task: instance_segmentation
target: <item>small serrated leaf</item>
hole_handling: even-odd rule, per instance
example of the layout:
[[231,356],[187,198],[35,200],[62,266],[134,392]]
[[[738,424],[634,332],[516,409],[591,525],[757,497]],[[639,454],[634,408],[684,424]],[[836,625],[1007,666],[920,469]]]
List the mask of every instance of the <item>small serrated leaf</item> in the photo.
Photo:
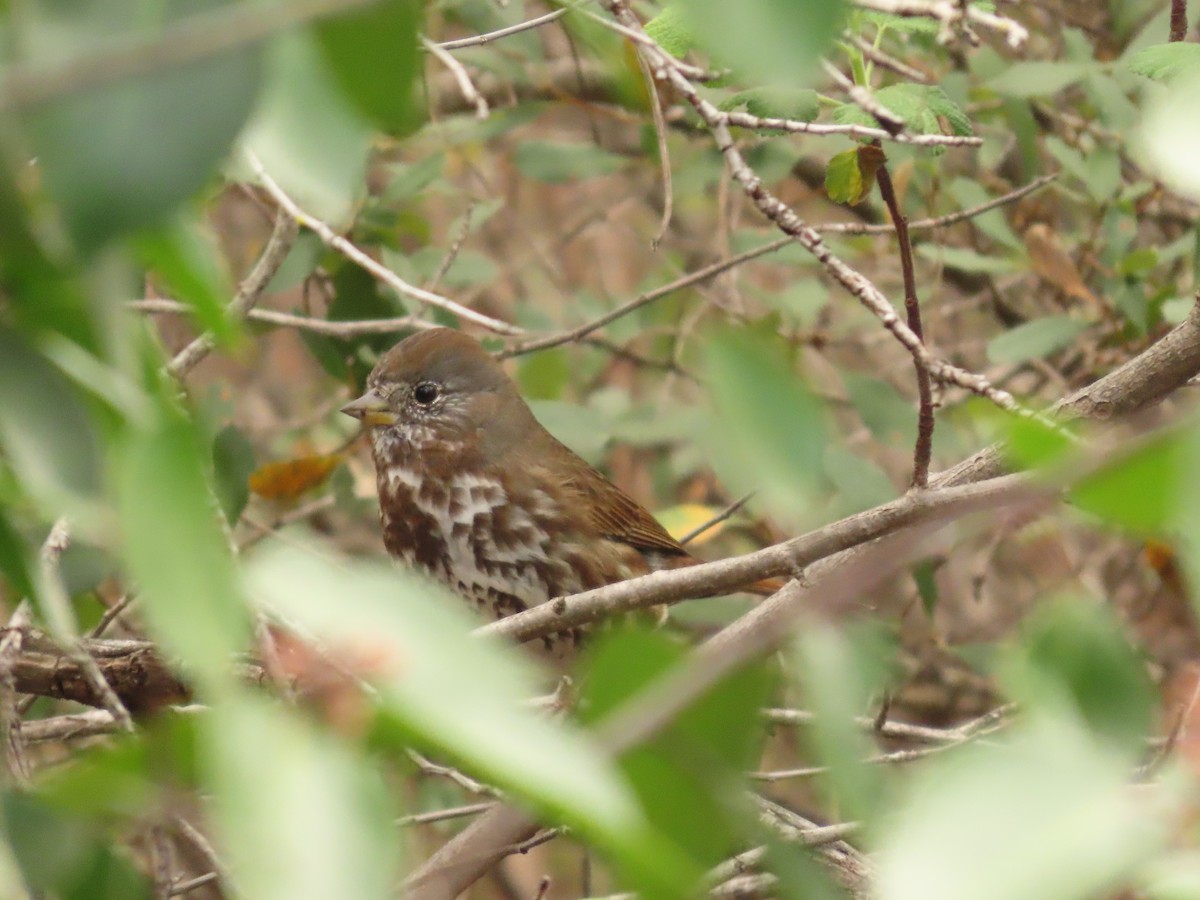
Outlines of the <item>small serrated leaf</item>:
[[686,18],[678,6],[669,6],[657,16],[647,22],[644,27],[647,34],[669,53],[678,58],[685,56],[695,45],[694,34],[686,22]]
[[854,205],[860,203],[872,190],[878,168],[887,159],[881,149],[873,144],[865,144],[836,155],[827,164],[825,185],[828,196],[832,201]]
[[764,118],[782,118],[807,122],[815,120],[820,112],[819,98],[815,90],[771,86],[755,88],[739,92],[721,104],[722,110],[734,110],[742,106],[752,115]]
[[1129,58],[1127,65],[1132,72],[1159,81],[1168,81],[1180,74],[1200,67],[1200,44],[1181,41],[1147,47],[1142,49]]

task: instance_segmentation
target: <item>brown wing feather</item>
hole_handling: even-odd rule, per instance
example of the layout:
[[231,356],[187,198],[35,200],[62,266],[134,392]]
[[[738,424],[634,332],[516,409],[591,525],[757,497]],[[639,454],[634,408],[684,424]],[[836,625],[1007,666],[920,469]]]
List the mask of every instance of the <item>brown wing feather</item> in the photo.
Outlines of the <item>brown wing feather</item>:
[[591,498],[591,520],[599,532],[608,538],[630,544],[641,551],[675,555],[688,555],[686,551],[647,510],[607,480],[599,473],[589,467],[580,481],[579,487]]
[[568,448],[546,432],[545,436],[557,446],[543,457],[543,461],[559,476],[564,487],[577,491],[585,498],[592,524],[600,534],[612,540],[628,544],[643,553],[657,553],[669,556],[688,556],[687,552],[646,509],[618,488]]

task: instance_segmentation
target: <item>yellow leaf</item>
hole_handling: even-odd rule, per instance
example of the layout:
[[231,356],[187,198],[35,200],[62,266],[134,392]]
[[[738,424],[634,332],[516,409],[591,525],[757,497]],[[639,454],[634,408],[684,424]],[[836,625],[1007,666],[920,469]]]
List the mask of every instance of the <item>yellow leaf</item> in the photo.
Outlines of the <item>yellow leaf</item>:
[[249,487],[252,492],[267,499],[276,500],[292,500],[323,483],[342,460],[341,454],[307,456],[263,465],[254,471],[249,478]]
[[[661,511],[657,516],[660,522],[677,541],[722,513],[720,508],[699,504],[681,504]],[[706,530],[689,543],[694,546],[705,543],[720,533],[726,522],[721,522]]]

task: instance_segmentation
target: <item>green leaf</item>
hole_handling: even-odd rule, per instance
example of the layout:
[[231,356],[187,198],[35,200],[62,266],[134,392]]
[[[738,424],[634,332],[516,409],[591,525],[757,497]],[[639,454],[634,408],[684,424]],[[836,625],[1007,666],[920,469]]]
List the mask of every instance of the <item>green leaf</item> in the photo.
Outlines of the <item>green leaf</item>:
[[805,704],[816,716],[804,731],[818,763],[827,766],[829,771],[819,784],[840,813],[850,819],[870,816],[884,801],[882,770],[867,763],[872,753],[870,742],[855,721],[878,699],[888,673],[887,662],[895,653],[886,646],[882,628],[860,627],[840,631],[828,625],[815,623],[797,636],[794,646],[796,671],[800,675]]
[[[761,667],[734,674],[699,699],[657,737],[623,755],[620,762],[649,818],[691,863],[693,880],[735,850],[750,816],[745,801],[745,770],[755,765],[764,735],[757,711],[765,702],[770,681]],[[683,658],[685,650],[661,633],[630,629],[607,634],[588,652],[583,713],[587,722],[600,722]]]
[[173,298],[191,305],[199,329],[211,331],[219,343],[226,344],[238,333],[238,326],[226,313],[226,307],[233,296],[232,282],[214,236],[193,219],[178,218],[172,222],[137,237],[133,244],[141,261],[161,282],[161,288]]
[[514,162],[522,174],[532,179],[548,183],[558,183],[610,174],[624,168],[628,162],[626,158],[590,144],[530,140],[519,143],[514,153]]
[[206,750],[220,848],[227,859],[240,896],[271,900],[326,900],[333,897],[384,898],[396,896],[398,842],[389,798],[393,792],[360,753],[295,714],[266,699],[240,691],[212,709]]
[[840,203],[855,204],[864,199],[869,190],[864,190],[863,178],[858,163],[857,151],[853,148],[837,154],[830,159],[826,167],[825,180],[825,190],[830,199]]
[[137,583],[147,624],[171,654],[179,657],[209,691],[226,686],[233,677],[229,661],[248,646],[250,633],[248,613],[235,577],[232,561],[205,476],[208,466],[191,426],[176,414],[164,408],[158,421],[131,435],[117,464],[117,495],[127,565]]
[[1127,61],[1128,68],[1135,73],[1159,81],[1169,81],[1183,73],[1192,71],[1200,67],[1200,44],[1182,41],[1145,47],[1133,54]]
[[820,55],[827,50],[844,23],[844,4],[838,0],[762,0],[752,3],[731,4],[722,0],[677,0],[685,21],[698,39],[721,65],[731,66],[751,82],[788,85],[804,84],[810,77]]
[[[958,135],[972,135],[973,130],[970,120],[962,109],[939,87],[913,83],[902,83],[885,87],[875,92],[875,97],[881,105],[904,119],[907,131],[918,134],[933,134],[948,133]],[[848,103],[835,108],[833,115],[834,121],[840,124],[857,124],[876,128],[881,127],[875,117],[861,109],[857,104]],[[948,129],[943,129],[940,117],[944,118]]]
[[803,519],[804,511],[812,509],[814,497],[822,480],[824,449],[828,441],[823,412],[817,400],[806,390],[784,356],[778,339],[743,330],[718,332],[711,341],[705,356],[705,370],[715,410],[707,436],[714,461],[725,483],[735,492],[769,488],[764,500],[774,513],[791,523]]
[[773,87],[760,87],[738,92],[720,104],[721,110],[734,110],[742,106],[752,115],[764,118],[781,118],[809,122],[814,120],[820,115],[820,107],[818,95],[814,90],[777,86]]
[[229,424],[217,434],[213,441],[212,454],[214,473],[214,486],[221,509],[227,521],[231,526],[236,523],[249,498],[249,478],[257,467],[256,455],[252,446],[242,431],[235,426]]
[[1009,66],[1000,74],[984,83],[984,86],[1004,95],[1019,97],[1050,96],[1077,82],[1081,81],[1095,70],[1095,65],[1078,63],[1045,61],[1016,62]]
[[1026,322],[998,335],[988,343],[987,354],[990,361],[996,364],[1011,364],[1044,357],[1069,345],[1075,338],[1089,327],[1088,323],[1063,315],[1054,315]]
[[921,561],[912,567],[912,576],[922,603],[922,607],[927,617],[932,618],[936,612],[939,596],[936,574],[940,562],[931,558]]
[[[1024,253],[1024,244],[1011,228],[1000,209],[992,209],[970,218],[971,224],[987,237],[1008,249]],[[975,179],[961,177],[953,179],[948,188],[955,201],[962,210],[983,205],[993,199],[982,185]]]
[[1018,262],[1011,257],[980,253],[966,248],[954,247],[946,247],[930,244],[922,244],[917,247],[917,255],[949,268],[953,268],[967,273],[1004,274],[1016,271],[1019,267]]
[[1186,437],[1171,436],[1157,440],[1123,457],[1077,483],[1070,493],[1072,502],[1082,509],[1120,526],[1141,534],[1161,535],[1171,527],[1181,494],[1179,479],[1186,477],[1189,445]]
[[0,443],[27,490],[58,512],[65,503],[94,495],[100,486],[101,453],[95,425],[78,390],[60,371],[16,334],[0,327]]
[[340,86],[312,36],[297,32],[276,37],[269,46],[266,60],[269,78],[268,86],[244,137],[244,144],[260,158],[268,174],[305,210],[338,230],[350,222],[362,191],[372,132],[364,117],[346,101]]
[[432,184],[441,177],[446,166],[446,153],[439,152],[430,154],[413,163],[398,163],[389,170],[392,174],[381,196],[389,203],[396,203],[409,200],[420,195]]
[[267,608],[312,633],[320,635],[332,652],[366,647],[377,662],[373,679],[383,711],[422,742],[452,756],[478,775],[515,792],[567,821],[626,859],[645,860],[655,843],[623,779],[581,732],[541,716],[522,701],[535,694],[535,680],[529,664],[514,651],[468,636],[475,623],[460,601],[429,581],[390,566],[333,561],[323,548],[320,554],[274,543],[258,553],[247,568],[250,590]]
[[867,22],[886,29],[904,34],[915,34],[936,35],[940,29],[940,25],[937,20],[931,17],[917,16],[904,16],[872,10],[856,10],[856,16]]
[[1146,796],[1130,789],[1128,759],[1093,741],[1070,718],[1041,714],[1004,742],[978,743],[939,756],[918,773],[904,803],[882,822],[877,845],[878,877],[872,888],[881,900],[915,900],[936,897],[988,900],[1035,897],[1039,900],[1072,900],[1113,895],[1126,887],[1130,871],[1165,841],[1179,795],[1177,786],[1158,785]]
[[[1009,423],[1008,437],[1003,446],[1006,458],[1010,460],[1014,468],[1031,468],[1049,465],[1061,459],[1075,448],[1076,444],[1059,430],[1030,418],[1012,417]],[[1064,423],[1063,428],[1071,427]]]
[[682,58],[695,46],[695,38],[679,5],[671,5],[645,24],[645,30],[662,48],[675,57]]
[[1004,682],[1011,698],[1027,709],[1039,706],[1056,715],[1069,711],[1086,723],[1096,737],[1129,756],[1131,761],[1140,755],[1154,713],[1154,694],[1143,663],[1102,601],[1064,600],[1040,606],[1024,625],[1022,640],[1004,668]]
[[316,38],[329,65],[342,90],[361,112],[385,129],[402,132],[414,126],[413,84],[422,62],[417,40],[423,8],[419,0],[386,0],[368,7],[323,20],[315,27]]
[[971,135],[973,131],[970,120],[962,109],[948,97],[940,87],[913,83],[902,83],[885,87],[876,92],[876,98],[883,106],[904,118],[909,132],[921,134],[933,134],[944,133],[938,117],[944,117],[949,128],[948,133],[956,135]]
[[1136,134],[1135,144],[1148,164],[1169,186],[1195,200],[1200,199],[1200,168],[1196,164],[1195,148],[1200,145],[1200,117],[1195,116],[1195,99],[1200,93],[1200,70],[1189,69],[1175,79],[1164,94],[1153,99]]
[[4,510],[0,507],[0,571],[8,581],[10,596],[23,597],[30,597],[34,595],[34,569],[32,548],[13,526]]
[[[7,793],[0,798],[3,830],[9,844],[0,850],[0,883],[6,897],[21,898],[29,896],[28,890],[68,900],[148,900],[153,896],[148,883],[125,858],[114,851],[110,836],[103,834],[97,823],[63,814],[32,794]],[[12,862],[20,866],[22,885],[13,891]]]
[[[260,49],[245,46],[215,54],[183,66],[169,65],[147,74],[90,87],[45,102],[27,113],[27,122],[47,189],[55,199],[72,236],[83,251],[93,251],[118,235],[162,222],[181,201],[197,192],[215,170],[250,114],[257,97],[261,76]],[[98,45],[99,36],[150,38],[143,4],[134,0],[94,0],[82,4],[40,4],[28,40],[59,65],[81,64]],[[157,22],[179,24],[201,7],[210,28],[219,27],[212,11],[226,7],[225,3],[172,0],[161,4]]]

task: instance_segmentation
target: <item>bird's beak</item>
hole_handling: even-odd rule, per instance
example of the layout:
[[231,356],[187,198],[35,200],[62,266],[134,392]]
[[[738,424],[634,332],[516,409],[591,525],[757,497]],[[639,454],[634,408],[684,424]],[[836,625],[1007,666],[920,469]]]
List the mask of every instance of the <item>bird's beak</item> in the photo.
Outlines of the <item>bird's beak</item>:
[[368,391],[361,396],[342,407],[340,411],[347,415],[360,420],[365,425],[391,425],[396,423],[396,415],[391,412],[385,399],[373,389]]

